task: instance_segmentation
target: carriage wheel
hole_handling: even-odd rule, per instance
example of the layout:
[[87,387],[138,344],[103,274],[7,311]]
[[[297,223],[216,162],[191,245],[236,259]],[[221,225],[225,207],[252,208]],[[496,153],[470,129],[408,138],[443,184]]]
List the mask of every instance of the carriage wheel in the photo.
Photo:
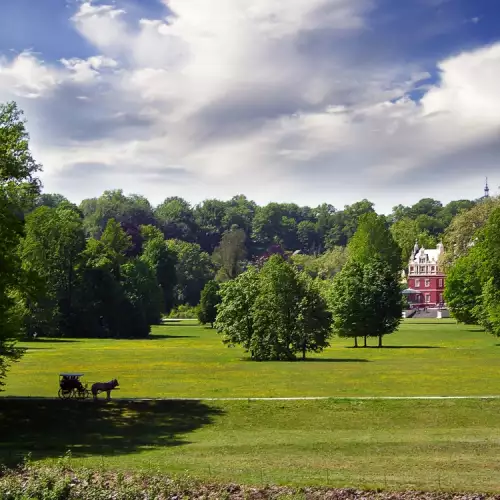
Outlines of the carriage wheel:
[[72,392],[73,391],[62,390],[64,389],[59,389],[58,395],[60,399],[64,399],[65,400],[71,398]]
[[84,390],[78,391],[77,389],[76,394],[77,399],[85,399],[87,397],[85,388]]

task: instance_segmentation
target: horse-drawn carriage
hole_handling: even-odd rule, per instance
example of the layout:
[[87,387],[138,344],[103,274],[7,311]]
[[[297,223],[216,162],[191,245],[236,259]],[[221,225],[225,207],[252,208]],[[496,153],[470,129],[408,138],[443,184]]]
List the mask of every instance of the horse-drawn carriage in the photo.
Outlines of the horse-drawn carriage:
[[80,379],[84,374],[82,373],[60,373],[59,378],[59,390],[58,394],[61,399],[71,399],[69,398],[84,399],[91,397],[91,392],[88,388],[88,384],[84,385]]
[[59,378],[59,390],[58,394],[61,399],[86,399],[92,396],[96,399],[98,394],[102,392],[107,392],[107,398],[109,401],[111,391],[117,389],[119,384],[117,380],[114,379],[108,382],[95,382],[89,390],[87,382],[85,386],[80,379],[84,374],[82,373],[60,373]]

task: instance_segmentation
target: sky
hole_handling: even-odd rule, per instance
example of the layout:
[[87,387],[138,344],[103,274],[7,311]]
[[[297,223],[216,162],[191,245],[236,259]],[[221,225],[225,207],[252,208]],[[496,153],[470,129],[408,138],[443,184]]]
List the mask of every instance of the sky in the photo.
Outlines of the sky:
[[227,199],[241,193],[261,204],[274,201],[314,206],[326,202],[339,208],[365,198],[375,203],[377,211],[388,213],[396,204],[410,205],[427,196],[446,201],[481,197],[487,176],[493,195],[499,191],[500,175],[500,0],[0,0],[0,102],[15,100],[25,113],[33,154],[43,167],[44,192],[58,192],[77,202],[112,188],[145,195],[156,205],[169,196],[182,196],[194,204],[209,198]]

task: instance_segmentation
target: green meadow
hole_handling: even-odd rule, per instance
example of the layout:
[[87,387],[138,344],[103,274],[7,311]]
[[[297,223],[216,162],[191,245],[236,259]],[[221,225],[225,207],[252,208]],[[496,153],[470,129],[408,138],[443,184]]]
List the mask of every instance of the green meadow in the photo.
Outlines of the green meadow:
[[[13,464],[29,453],[34,460],[50,463],[70,450],[70,466],[191,476],[202,480],[259,484],[347,486],[369,488],[471,491],[498,491],[500,487],[500,399],[420,400],[348,400],[346,396],[500,395],[500,359],[498,341],[475,327],[461,326],[451,321],[405,321],[398,332],[384,339],[386,348],[352,348],[348,339],[335,339],[329,349],[308,361],[264,363],[250,362],[241,349],[224,347],[215,331],[185,322],[156,327],[151,340],[108,340],[38,341],[25,344],[28,350],[24,358],[9,371],[5,396],[42,396],[38,399],[0,398],[0,460]],[[120,379],[120,390],[113,393],[115,401],[62,401],[55,399],[60,371],[83,371],[88,381]],[[122,398],[302,397],[329,396],[327,400],[272,401],[171,401],[128,401]]]
[[[150,340],[71,340],[51,341],[43,339],[23,345],[28,349],[23,359],[9,370],[5,395],[55,397],[58,390],[58,374],[64,371],[83,372],[87,382],[106,381],[116,377],[121,387],[113,396],[138,398],[291,397],[322,396],[335,397],[372,396],[500,395],[500,348],[498,340],[475,327],[458,325],[449,320],[406,320],[398,332],[384,338],[385,348],[352,348],[350,339],[334,339],[330,348],[304,362],[250,362],[242,349],[224,346],[217,332],[190,322],[182,322],[154,328]],[[377,339],[369,339],[374,346]]]

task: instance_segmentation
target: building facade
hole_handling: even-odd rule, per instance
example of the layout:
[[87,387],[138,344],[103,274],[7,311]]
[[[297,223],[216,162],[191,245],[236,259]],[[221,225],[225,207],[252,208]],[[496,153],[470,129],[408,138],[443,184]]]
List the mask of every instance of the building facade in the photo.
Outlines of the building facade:
[[417,292],[409,295],[408,299],[412,307],[438,307],[443,305],[444,301],[443,297],[446,277],[439,264],[439,259],[444,250],[442,243],[438,244],[436,249],[430,249],[420,248],[417,241],[410,259],[408,271],[408,287]]

